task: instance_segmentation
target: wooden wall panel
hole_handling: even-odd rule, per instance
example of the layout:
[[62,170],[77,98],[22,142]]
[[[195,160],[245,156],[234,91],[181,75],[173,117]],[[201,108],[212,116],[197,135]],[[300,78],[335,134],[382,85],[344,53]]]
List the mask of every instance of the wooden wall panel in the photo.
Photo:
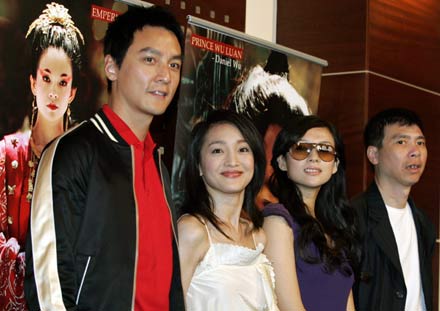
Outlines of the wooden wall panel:
[[375,71],[440,93],[440,81],[438,77],[440,70],[440,2],[436,0],[423,0],[419,1],[409,0],[396,1],[392,0],[369,0],[368,46],[370,70]]
[[351,197],[360,192],[365,188],[365,183],[364,168],[366,164],[366,160],[362,137],[366,100],[363,95],[366,93],[366,78],[365,74],[359,74],[355,75],[322,77],[320,100],[317,114],[322,118],[331,122],[339,129],[344,141],[347,165],[346,166],[346,172],[348,196]]
[[327,60],[330,64],[323,72],[358,70],[365,68],[366,22],[366,1],[362,0],[316,1],[278,0],[277,18],[277,43]]

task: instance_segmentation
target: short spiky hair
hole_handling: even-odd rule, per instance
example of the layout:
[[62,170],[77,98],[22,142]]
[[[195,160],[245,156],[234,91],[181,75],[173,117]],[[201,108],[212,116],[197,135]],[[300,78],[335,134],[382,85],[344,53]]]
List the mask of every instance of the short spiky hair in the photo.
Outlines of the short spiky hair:
[[423,131],[423,124],[421,120],[417,114],[413,111],[407,109],[401,108],[391,108],[382,111],[373,116],[369,121],[365,128],[364,135],[364,140],[365,148],[368,148],[370,146],[374,146],[381,149],[382,145],[384,136],[384,130],[386,126],[396,124],[403,126],[407,126],[416,125]]
[[[183,54],[183,34],[179,24],[173,15],[162,7],[157,6],[153,6],[148,8],[140,7],[129,7],[128,11],[118,16],[108,27],[104,40],[104,55],[110,55],[118,66],[120,67],[130,45],[132,44],[135,32],[142,30],[142,28],[146,26],[161,27],[171,31],[176,36]],[[111,81],[108,81],[108,91],[111,91]]]

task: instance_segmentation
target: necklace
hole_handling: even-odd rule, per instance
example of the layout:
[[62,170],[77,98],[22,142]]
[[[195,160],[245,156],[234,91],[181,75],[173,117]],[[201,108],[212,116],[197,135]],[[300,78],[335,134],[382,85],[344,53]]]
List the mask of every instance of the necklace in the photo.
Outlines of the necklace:
[[29,202],[32,200],[34,187],[34,182],[36,173],[36,169],[38,165],[40,157],[34,152],[32,136],[29,142],[29,150],[30,156],[28,162],[28,166],[30,170],[29,176],[28,179],[28,192],[26,196],[26,200]]

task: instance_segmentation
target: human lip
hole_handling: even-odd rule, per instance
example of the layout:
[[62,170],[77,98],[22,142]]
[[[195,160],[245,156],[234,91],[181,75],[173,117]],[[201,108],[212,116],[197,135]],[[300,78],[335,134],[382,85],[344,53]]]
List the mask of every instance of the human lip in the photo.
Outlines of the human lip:
[[422,165],[420,164],[410,164],[406,166],[406,169],[410,171],[411,172],[416,173],[420,171],[422,167]]
[[147,93],[149,93],[156,96],[166,97],[168,94],[168,92],[160,90],[152,90]]
[[231,178],[236,178],[241,176],[243,172],[234,170],[232,171],[225,171],[220,174],[224,176],[224,177]]
[[309,175],[317,175],[321,173],[323,171],[319,168],[315,167],[308,167],[304,169],[304,172]]
[[53,110],[57,110],[58,108],[58,106],[57,105],[53,103],[50,103],[46,106],[50,109]]

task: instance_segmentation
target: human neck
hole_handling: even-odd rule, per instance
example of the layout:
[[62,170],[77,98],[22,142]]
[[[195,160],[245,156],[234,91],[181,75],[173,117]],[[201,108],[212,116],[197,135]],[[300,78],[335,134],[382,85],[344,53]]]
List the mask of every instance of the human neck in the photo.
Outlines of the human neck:
[[314,219],[315,217],[315,209],[316,199],[319,192],[320,188],[312,188],[314,189],[300,187],[300,190],[304,204],[306,205],[309,213]]
[[410,186],[405,186],[389,183],[381,179],[376,177],[375,180],[378,187],[380,193],[386,205],[396,208],[405,208],[409,195],[411,188]]
[[239,222],[242,208],[243,204],[244,194],[234,195],[226,196],[222,195],[221,198],[217,198],[213,197],[214,210],[214,214],[223,222],[235,228],[239,228]]
[[135,135],[140,141],[144,141],[147,134],[152,121],[154,117],[141,113],[137,113],[127,109],[127,105],[119,103],[114,99],[110,98],[108,105],[127,125],[132,131]]
[[41,120],[38,116],[34,127],[32,128],[31,141],[31,146],[35,154],[39,157],[41,154],[45,146],[53,140],[64,132],[62,120],[55,122],[45,122]]

